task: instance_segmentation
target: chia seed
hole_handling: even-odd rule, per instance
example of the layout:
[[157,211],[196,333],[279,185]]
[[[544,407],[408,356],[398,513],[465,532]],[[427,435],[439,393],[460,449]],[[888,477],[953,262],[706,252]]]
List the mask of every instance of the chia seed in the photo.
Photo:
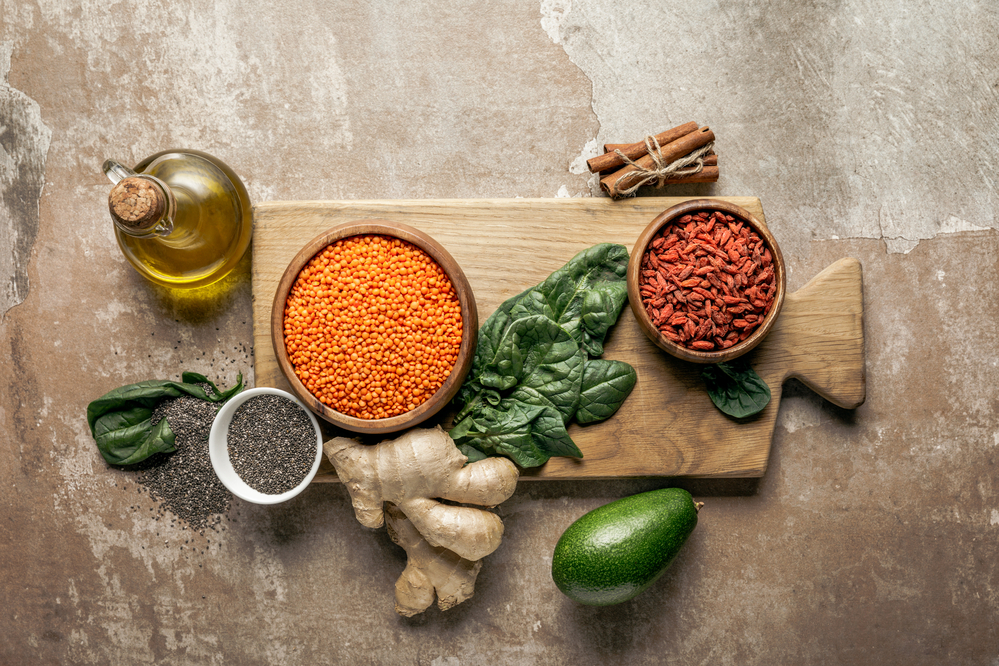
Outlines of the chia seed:
[[236,409],[227,433],[227,444],[230,459],[234,469],[241,479],[258,492],[273,495],[281,494],[298,486],[310,471],[316,456],[317,439],[314,427],[306,412],[292,400],[278,395],[257,395],[248,399]]
[[[159,504],[199,532],[221,523],[221,516],[229,511],[231,495],[215,474],[209,458],[208,439],[212,424],[220,405],[190,396],[165,399],[154,409],[151,419],[153,426],[165,417],[174,434],[176,451],[172,453],[158,453],[133,467],[138,473],[136,479]],[[206,391],[212,390],[205,384]]]

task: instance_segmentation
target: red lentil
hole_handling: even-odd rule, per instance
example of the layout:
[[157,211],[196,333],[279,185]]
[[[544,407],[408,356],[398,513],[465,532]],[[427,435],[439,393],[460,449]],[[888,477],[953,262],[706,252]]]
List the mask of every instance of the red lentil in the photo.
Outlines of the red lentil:
[[701,211],[680,218],[665,226],[652,239],[642,258],[639,283],[642,302],[654,326],[668,339],[689,349],[707,351],[726,349],[744,340],[761,325],[772,307],[777,288],[771,253],[764,241],[752,228],[733,216],[717,211]]
[[432,396],[443,384],[455,366],[462,337],[462,315],[457,295],[446,273],[431,257],[414,245],[400,239],[373,234],[348,237],[335,242],[323,249],[304,267],[290,290],[284,313],[284,342],[298,378],[323,404],[341,413],[363,419],[389,418],[412,410]]

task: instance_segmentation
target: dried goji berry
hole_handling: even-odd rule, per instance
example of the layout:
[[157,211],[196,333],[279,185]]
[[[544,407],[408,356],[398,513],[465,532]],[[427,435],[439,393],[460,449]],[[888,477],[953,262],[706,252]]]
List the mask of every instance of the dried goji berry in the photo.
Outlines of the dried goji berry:
[[642,258],[640,273],[640,291],[644,305],[654,324],[666,338],[692,349],[706,350],[727,348],[750,335],[763,321],[773,304],[775,294],[773,256],[763,239],[741,220],[719,211],[701,211],[681,217],[662,229],[652,240]]

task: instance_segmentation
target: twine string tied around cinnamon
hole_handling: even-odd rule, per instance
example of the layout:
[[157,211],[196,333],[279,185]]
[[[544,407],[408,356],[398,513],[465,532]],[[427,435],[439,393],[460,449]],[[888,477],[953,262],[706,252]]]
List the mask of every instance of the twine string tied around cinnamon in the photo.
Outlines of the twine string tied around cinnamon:
[[[666,163],[659,143],[655,136],[647,136],[644,143],[653,162],[652,166],[645,168],[626,156],[619,149],[614,152],[634,169],[620,176],[615,182],[615,188],[619,196],[624,197],[634,195],[640,187],[655,182],[657,187],[663,187],[669,180],[694,175],[701,172],[704,166],[704,156],[713,151],[713,141],[670,163]],[[627,188],[622,188],[622,181],[633,181]]]

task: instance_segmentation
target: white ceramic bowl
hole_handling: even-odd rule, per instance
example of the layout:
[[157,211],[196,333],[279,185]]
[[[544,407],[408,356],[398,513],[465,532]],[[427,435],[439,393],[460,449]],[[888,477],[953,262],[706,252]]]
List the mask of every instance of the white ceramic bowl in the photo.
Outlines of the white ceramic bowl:
[[[295,396],[282,390],[266,387],[260,387],[243,391],[232,398],[220,409],[214,420],[209,437],[209,452],[211,463],[218,478],[232,494],[246,501],[258,504],[275,504],[289,500],[299,494],[311,483],[319,468],[322,455],[322,433],[316,416]],[[237,474],[230,461],[227,443],[227,433],[235,411],[248,399],[260,395],[275,395],[287,398],[299,405],[308,416],[314,428],[316,436],[316,456],[310,471],[298,486],[280,494],[265,494],[251,487]]]

